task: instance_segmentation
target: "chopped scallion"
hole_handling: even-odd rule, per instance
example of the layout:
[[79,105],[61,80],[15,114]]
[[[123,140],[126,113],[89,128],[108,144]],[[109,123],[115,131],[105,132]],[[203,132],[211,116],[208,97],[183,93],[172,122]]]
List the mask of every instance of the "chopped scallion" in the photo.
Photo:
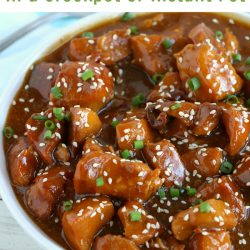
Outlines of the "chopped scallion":
[[82,74],[82,80],[85,81],[89,80],[90,79],[94,76],[94,72],[90,69],[88,69],[83,73]]
[[122,158],[127,159],[131,157],[131,154],[129,150],[127,149],[126,149],[122,151],[121,154]]
[[209,213],[211,211],[211,207],[209,203],[205,202],[202,202],[200,205],[200,212],[203,213]]
[[181,107],[181,104],[180,103],[176,103],[170,106],[171,111],[172,110],[175,110]]
[[63,202],[63,207],[64,211],[70,211],[72,209],[73,205],[73,201],[71,200],[67,200]]
[[130,20],[134,19],[135,15],[132,13],[130,12],[126,12],[122,15],[121,20],[125,22],[127,21],[131,21]]
[[220,169],[221,173],[225,174],[229,174],[233,172],[233,164],[231,162],[225,161],[220,165]]
[[82,37],[89,38],[93,38],[94,36],[93,32],[83,32]]
[[130,212],[130,220],[133,222],[142,220],[141,219],[141,213],[138,211],[134,211]]
[[199,79],[196,77],[191,78],[188,82],[188,84],[191,90],[194,91],[198,90],[201,86]]
[[5,127],[3,130],[3,134],[7,139],[11,139],[12,138],[14,134],[14,131],[11,127],[7,126],[9,127]]
[[152,81],[156,84],[162,81],[162,80],[164,76],[164,75],[157,73],[158,74],[154,74],[152,77]]
[[144,141],[142,140],[136,140],[135,142],[134,140],[134,145],[135,149],[143,149],[144,147]]
[[51,139],[52,138],[52,134],[51,130],[47,130],[44,134],[44,139],[47,140]]
[[53,113],[55,116],[57,120],[62,121],[64,118],[63,109],[59,107],[60,108],[53,108]]
[[99,187],[100,187],[104,185],[104,182],[103,177],[100,177],[96,179],[96,186]]
[[45,123],[45,127],[49,130],[51,130],[51,131],[55,129],[56,126],[55,125],[53,121],[49,120],[48,119]]
[[60,88],[57,86],[53,86],[55,87],[51,88],[51,94],[55,97],[53,98],[60,99],[64,96],[63,95]]
[[140,106],[140,105],[145,103],[145,98],[143,94],[141,93],[139,94],[134,97],[133,96],[132,102],[132,106],[136,106],[134,107]]

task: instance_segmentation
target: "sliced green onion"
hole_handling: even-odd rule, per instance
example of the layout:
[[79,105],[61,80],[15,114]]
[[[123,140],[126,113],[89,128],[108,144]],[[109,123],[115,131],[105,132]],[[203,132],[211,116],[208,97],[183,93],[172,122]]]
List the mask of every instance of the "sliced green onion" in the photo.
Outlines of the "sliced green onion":
[[135,149],[143,149],[144,147],[144,141],[142,140],[136,140],[135,142],[134,140],[134,145]]
[[47,140],[51,139],[52,137],[52,131],[51,130],[47,130],[44,134],[44,139]]
[[166,197],[166,194],[163,188],[159,188],[158,190],[158,194],[161,200],[162,199]]
[[57,119],[57,120],[62,121],[64,118],[63,109],[61,108],[53,108],[53,113]]
[[250,65],[250,55],[246,60],[246,65]]
[[250,107],[250,98],[248,99],[247,99],[246,103],[247,107]]
[[162,46],[163,45],[165,49],[168,49],[172,47],[173,43],[170,39],[166,39],[162,42]]
[[200,204],[203,202],[201,199],[196,199],[193,204],[193,206]]
[[134,19],[135,15],[133,13],[129,12],[125,12],[121,18],[122,21],[127,22],[125,21],[129,21],[133,19]]
[[131,154],[129,150],[127,149],[126,149],[122,151],[121,154],[122,158],[127,159],[131,157]]
[[83,73],[82,74],[82,80],[85,81],[89,80],[90,79],[94,76],[94,72],[90,69],[88,69]]
[[233,172],[233,164],[231,162],[225,161],[220,165],[220,169],[221,173],[225,174],[229,174]]
[[143,94],[141,93],[137,95],[138,96],[133,97],[132,102],[132,106],[136,106],[134,107],[139,106],[144,103],[145,103],[145,98]]
[[172,110],[175,110],[181,107],[181,104],[180,103],[176,103],[170,106],[171,111]]
[[138,28],[135,26],[130,26],[130,31],[131,35],[135,35],[138,34]]
[[132,222],[139,221],[141,220],[141,216],[142,217],[140,212],[138,211],[134,211],[130,212],[130,219]]
[[233,59],[233,62],[236,63],[236,62],[240,62],[242,58],[240,54],[234,54],[232,55]]
[[94,36],[93,32],[83,32],[82,37],[89,38],[93,38]]
[[42,115],[36,115],[32,116],[32,119],[35,120],[41,120],[41,121],[49,119],[47,118],[49,117]]
[[200,205],[200,212],[203,213],[209,213],[211,211],[211,207],[209,203],[205,202],[202,202]]
[[56,126],[55,125],[53,121],[49,120],[48,119],[45,123],[45,127],[49,130],[51,130],[51,131],[55,129]]
[[60,99],[64,96],[63,95],[60,88],[56,86],[55,85],[52,89],[51,87],[51,93],[56,99]]
[[215,38],[219,40],[222,40],[224,36],[223,37],[223,33],[219,30],[218,30],[216,31],[215,32]]
[[70,120],[71,122],[71,116],[69,111],[67,111],[64,116],[64,119],[69,122]]
[[239,103],[239,101],[237,97],[238,96],[232,95],[228,95],[225,101],[228,103],[235,104]]
[[104,182],[103,177],[100,177],[96,179],[96,186],[99,187],[100,187],[104,185]]
[[244,76],[246,80],[250,80],[250,70],[249,70],[245,72],[244,75]]
[[154,74],[152,77],[152,80],[155,84],[161,82],[159,81],[163,81],[162,80],[164,76],[164,75],[157,73],[158,74]]
[[14,134],[14,131],[11,127],[7,126],[9,127],[5,127],[3,130],[3,134],[7,139],[11,139],[12,138]]
[[72,209],[73,205],[73,201],[71,200],[67,200],[63,202],[63,207],[64,211],[70,211]]
[[188,82],[188,84],[191,90],[194,91],[198,90],[201,86],[199,79],[196,77],[191,78]]
[[111,122],[111,126],[113,126],[115,128],[120,122],[118,120],[114,120]]
[[187,188],[187,195],[190,196],[194,196],[196,193],[196,189],[194,188],[189,188],[191,187]]
[[170,188],[170,195],[172,198],[175,197],[179,197],[180,195],[180,190],[176,188]]

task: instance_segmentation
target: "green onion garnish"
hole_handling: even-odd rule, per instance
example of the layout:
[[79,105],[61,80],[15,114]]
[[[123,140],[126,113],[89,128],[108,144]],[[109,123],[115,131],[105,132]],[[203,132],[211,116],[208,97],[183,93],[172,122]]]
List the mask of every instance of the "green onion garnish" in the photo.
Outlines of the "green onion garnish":
[[131,35],[135,35],[138,34],[138,28],[135,26],[130,26],[130,31]]
[[64,96],[63,95],[60,88],[56,86],[55,85],[52,89],[51,87],[51,93],[56,99],[60,99]]
[[90,79],[94,76],[94,72],[90,69],[88,69],[83,73],[82,74],[82,80],[85,81],[89,80]]
[[52,138],[52,134],[51,130],[47,130],[44,134],[44,139],[47,140],[51,139]]
[[55,125],[53,121],[49,120],[48,119],[45,123],[45,127],[49,130],[51,130],[51,131],[55,129],[56,126]]
[[190,196],[194,196],[196,193],[196,189],[195,188],[191,188],[189,187],[185,190],[187,190],[187,195]]
[[41,120],[41,121],[49,119],[46,117],[48,116],[40,115],[36,115],[32,116],[32,119],[35,120]]
[[194,91],[198,90],[201,86],[199,79],[196,77],[191,78],[188,82],[188,84],[191,90]]
[[133,13],[129,12],[125,12],[121,18],[122,21],[127,22],[125,21],[129,21],[133,19],[134,19],[135,15]]
[[229,174],[232,173],[233,169],[233,164],[231,162],[225,161],[220,165],[220,169],[221,173],[225,174]]
[[115,128],[120,122],[118,120],[114,120],[111,122],[111,126],[113,126]]
[[161,200],[162,199],[166,197],[166,194],[163,188],[159,188],[158,190],[158,194]]
[[96,179],[96,186],[99,187],[100,187],[104,185],[104,182],[103,177],[100,177]]
[[70,211],[72,209],[73,205],[73,201],[71,200],[67,200],[63,202],[63,207],[64,211]]
[[171,111],[172,110],[175,110],[181,107],[181,104],[180,103],[176,103],[170,106]]
[[235,104],[239,103],[239,101],[237,97],[238,96],[232,95],[228,95],[225,101],[228,103]]
[[143,94],[141,93],[137,95],[138,96],[133,97],[132,102],[132,106],[136,106],[135,107],[139,106],[144,103],[145,103],[145,98]]
[[63,109],[61,108],[53,108],[53,113],[55,116],[57,120],[62,121],[64,118]]
[[144,141],[142,140],[136,140],[135,142],[134,140],[134,145],[135,149],[143,149],[144,147]]
[[209,213],[211,209],[211,208],[210,204],[206,202],[202,202],[200,205],[200,212],[203,213]]
[[180,190],[176,188],[170,188],[170,195],[172,198],[175,197],[179,197],[180,195]]
[[234,63],[242,61],[241,60],[241,55],[239,54],[233,54],[232,57],[233,57],[233,61]]
[[200,204],[203,202],[201,199],[197,199],[193,202],[193,206]]
[[250,80],[250,70],[249,70],[245,72],[244,75],[244,76],[246,80]]
[[162,42],[162,46],[163,45],[165,49],[168,49],[172,47],[173,43],[170,39],[166,39]]
[[250,107],[250,98],[246,100],[246,106],[249,107]]
[[94,36],[95,35],[91,32],[83,32],[82,37],[89,38],[93,38]]
[[250,65],[250,55],[246,60],[246,65]]
[[64,119],[69,122],[70,120],[71,122],[71,118],[70,113],[71,112],[67,111],[64,116]]
[[11,139],[12,138],[14,134],[14,131],[11,127],[7,126],[9,127],[5,127],[3,130],[3,134],[7,139]]
[[162,80],[164,76],[164,75],[157,73],[158,74],[154,74],[152,77],[152,80],[155,84],[161,82],[159,81],[163,81]]
[[140,221],[142,216],[141,217],[141,213],[138,211],[134,211],[130,212],[130,219],[132,222],[136,221]]
[[223,37],[223,33],[219,30],[218,30],[216,31],[215,32],[215,38],[219,40],[222,40],[224,36]]
[[126,149],[122,151],[121,154],[122,158],[127,159],[131,157],[131,154],[129,150],[127,149]]

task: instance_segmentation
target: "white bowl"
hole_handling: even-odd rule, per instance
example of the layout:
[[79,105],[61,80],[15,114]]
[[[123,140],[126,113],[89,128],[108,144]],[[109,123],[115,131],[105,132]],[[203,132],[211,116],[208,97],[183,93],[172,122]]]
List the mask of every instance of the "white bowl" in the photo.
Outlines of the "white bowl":
[[[23,82],[26,73],[32,64],[39,59],[53,50],[66,42],[71,38],[82,31],[91,29],[99,24],[118,17],[123,13],[99,13],[91,15],[79,20],[78,22],[56,33],[44,43],[41,46],[37,51],[35,55],[31,55],[19,68],[14,76],[6,83],[8,87],[5,90],[1,97],[0,102],[1,111],[0,114],[0,129],[2,132],[7,116],[7,112],[16,94]],[[11,185],[5,159],[3,143],[3,136],[1,132],[0,135],[0,192],[3,199],[9,210],[13,216],[26,232],[31,235],[34,239],[47,249],[57,250],[62,249],[59,245],[50,238],[34,223],[23,209],[17,200]],[[250,22],[250,15],[239,13],[220,13],[220,15],[226,16],[244,22]]]

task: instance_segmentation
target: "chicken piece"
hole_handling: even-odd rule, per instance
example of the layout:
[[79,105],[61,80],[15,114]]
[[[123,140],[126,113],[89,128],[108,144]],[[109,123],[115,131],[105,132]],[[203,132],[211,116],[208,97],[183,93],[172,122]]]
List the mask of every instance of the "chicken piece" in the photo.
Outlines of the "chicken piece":
[[168,236],[165,241],[160,238],[159,237],[154,240],[151,241],[150,248],[152,250],[183,250],[185,249],[185,245],[178,241],[172,236]]
[[211,48],[215,49],[218,53],[226,58],[227,58],[230,62],[232,58],[232,54],[239,52],[238,51],[238,41],[234,34],[228,29],[225,30],[225,33],[222,39],[219,39],[215,37],[215,33],[208,27],[203,23],[201,23],[193,28],[190,32],[189,35],[190,38],[195,44],[204,43],[208,44]]
[[120,198],[127,200],[140,198],[146,200],[159,189],[158,188],[162,185],[162,181],[159,177],[160,170],[152,170],[147,165],[141,162],[122,159],[113,154],[108,152],[106,153],[98,151],[94,151],[89,153],[82,157],[82,159],[77,163],[74,179],[74,186],[76,193],[80,194],[87,193],[98,193]]
[[33,91],[31,93],[39,94],[45,103],[47,103],[48,98],[49,99],[51,87],[53,86],[59,73],[60,68],[57,64],[44,62],[41,62],[41,63],[34,65],[34,69],[32,69],[32,72],[28,83],[29,87],[29,91]]
[[[236,93],[241,89],[242,85],[242,80],[237,74],[235,70],[232,66],[226,59],[219,55],[216,51],[211,49],[209,45],[205,44],[199,45],[195,45],[189,44],[181,51],[175,55],[177,62],[177,66],[179,70],[181,80],[183,81],[185,90],[188,95],[188,97],[198,101],[205,102],[216,102],[225,98],[229,95]],[[190,80],[195,81],[195,84],[191,85]]]
[[192,250],[216,250],[220,249],[223,250],[227,250],[232,249],[231,241],[230,240],[230,236],[229,232],[223,230],[219,231],[214,231],[210,230],[212,231],[206,231],[198,233],[195,233],[191,238],[189,242],[189,249]]
[[87,138],[85,141],[83,148],[82,155],[85,155],[91,152],[96,151],[105,152],[109,152],[114,154],[115,152],[114,148],[112,146],[108,145],[105,145],[107,146],[101,144],[96,140],[92,138]]
[[165,15],[162,13],[158,14],[153,15],[155,16],[151,16],[151,17],[144,20],[140,23],[138,24],[140,29],[152,29],[162,27],[166,24],[165,23],[164,21],[167,19],[165,19]]
[[144,209],[142,204],[138,202],[132,201],[126,204],[118,210],[118,214],[119,218],[121,221],[124,228],[124,233],[125,237],[131,240],[137,244],[138,245],[143,244],[153,238],[158,236],[160,231],[160,225],[158,221],[152,216],[147,213]]
[[158,109],[163,112],[166,112],[168,116],[170,116],[174,117],[178,119],[184,124],[187,126],[191,126],[193,124],[195,116],[198,110],[198,105],[195,104],[190,102],[180,101],[167,101],[165,102],[160,104],[155,107],[157,109]]
[[215,148],[209,147],[211,148],[199,148],[191,150],[181,156],[181,159],[184,164],[184,165],[190,173],[195,173],[195,172],[204,177],[212,177],[219,174],[220,166],[223,161],[224,158],[222,149],[217,147]]
[[67,211],[63,214],[62,223],[63,230],[67,240],[72,248],[76,250],[89,250],[91,247],[92,241],[94,237],[105,224],[111,220],[114,214],[114,207],[112,203],[108,198],[104,197],[87,197],[89,198],[84,198],[79,203],[75,203],[71,211]]
[[233,172],[233,178],[240,186],[244,188],[245,187],[249,187],[250,185],[250,157],[249,155],[245,155],[237,165],[234,171]]
[[131,119],[122,122],[117,125],[116,128],[117,141],[120,148],[121,149],[134,149],[134,141],[138,140],[142,140],[145,142],[143,143],[151,142],[153,139],[153,135],[150,127],[145,119],[140,119],[134,118],[136,119],[130,120]]
[[198,198],[203,200],[212,199],[212,198],[216,199],[220,199],[223,201],[228,203],[231,209],[238,218],[239,220],[243,218],[244,216],[244,206],[243,197],[238,186],[232,181],[231,177],[227,176],[223,176],[220,178],[215,178],[211,181],[213,182],[205,183],[200,186],[195,196],[190,199],[192,203],[193,202]]
[[236,107],[232,106],[226,109],[224,108],[222,112],[222,120],[224,125],[230,141],[228,147],[227,146],[227,151],[230,156],[233,156],[237,154],[244,147],[248,140],[248,137],[250,132],[250,128],[249,115],[247,111],[248,110],[241,106]]
[[123,237],[119,235],[111,235],[110,234],[100,237],[98,237],[96,238],[93,246],[93,250],[134,250],[139,250],[139,249],[134,242]]
[[157,73],[161,73],[162,74],[173,70],[174,62],[172,55],[172,49],[166,50],[162,44],[162,43],[166,37],[161,35],[140,35],[131,37],[131,45],[133,53],[134,58],[134,62],[150,75],[153,75]]
[[38,168],[39,164],[38,156],[36,152],[34,151],[33,147],[29,145],[26,138],[24,137],[19,137],[16,142],[13,146],[8,153],[8,165],[10,172],[11,179],[13,183],[14,184],[20,186],[25,186],[29,185],[32,180],[34,179],[36,170]]
[[57,147],[54,153],[54,158],[61,163],[64,163],[69,162],[71,157],[70,154],[68,147],[65,144],[61,143],[57,146]]
[[[58,76],[54,87],[50,95],[50,100],[54,106],[64,106],[65,108],[69,108],[76,105],[80,105],[81,107],[85,107],[90,108],[94,111],[98,111],[104,106],[113,98],[114,92],[114,86],[113,81],[112,74],[109,69],[102,65],[97,63],[71,62],[67,62],[62,65],[61,71]],[[87,79],[83,80],[82,78]],[[54,90],[56,93],[55,95]]]
[[160,99],[174,99],[174,100],[182,98],[184,95],[184,91],[182,90],[182,86],[180,78],[178,73],[176,72],[167,72],[161,82],[155,86],[152,92],[147,96],[147,100],[151,102],[154,102]]
[[[55,115],[52,109],[50,109],[43,112],[34,114],[27,120],[26,125],[27,136],[29,140],[43,160],[44,160],[46,164],[51,165],[54,161],[52,154],[53,152],[61,141],[64,134],[64,120],[58,120]],[[48,130],[50,134],[47,135]]]
[[174,145],[164,138],[162,141],[155,143],[147,143],[144,149],[143,150],[143,154],[147,161],[148,161],[149,165],[161,171],[161,177],[165,179],[165,186],[170,187],[174,185],[178,185],[182,186],[182,183],[185,177],[185,170],[184,166],[176,149]]
[[177,240],[184,240],[191,236],[194,229],[198,228],[203,229],[213,229],[215,228],[220,229],[229,230],[233,228],[237,225],[237,218],[234,214],[229,205],[227,205],[223,201],[211,199],[200,204],[178,213],[174,217],[171,225],[172,227],[172,231],[174,235]]
[[129,40],[130,30],[128,29],[120,29],[116,30],[110,31],[99,37],[94,39],[90,38],[75,38],[71,40],[69,50],[69,58],[74,61],[85,61],[91,59],[97,61],[101,61],[107,65],[112,65],[120,61],[128,56],[131,52]]
[[34,216],[42,220],[47,220],[52,214],[55,210],[57,205],[62,198],[66,195],[65,192],[66,189],[71,183],[70,179],[72,174],[68,168],[63,166],[56,166],[49,169],[47,168],[43,171],[38,174],[33,183],[26,192],[26,201],[29,208]]
[[218,126],[221,116],[221,109],[219,106],[209,103],[202,103],[199,107],[199,108],[196,114],[194,122],[194,128],[193,126],[192,131],[195,135],[199,136],[203,136],[210,135],[211,132]]
[[97,134],[101,129],[102,128],[102,124],[98,116],[95,112],[88,108],[72,107],[70,110],[71,117],[70,130],[69,140],[72,148],[72,152],[74,152],[84,141],[87,137],[90,137]]

